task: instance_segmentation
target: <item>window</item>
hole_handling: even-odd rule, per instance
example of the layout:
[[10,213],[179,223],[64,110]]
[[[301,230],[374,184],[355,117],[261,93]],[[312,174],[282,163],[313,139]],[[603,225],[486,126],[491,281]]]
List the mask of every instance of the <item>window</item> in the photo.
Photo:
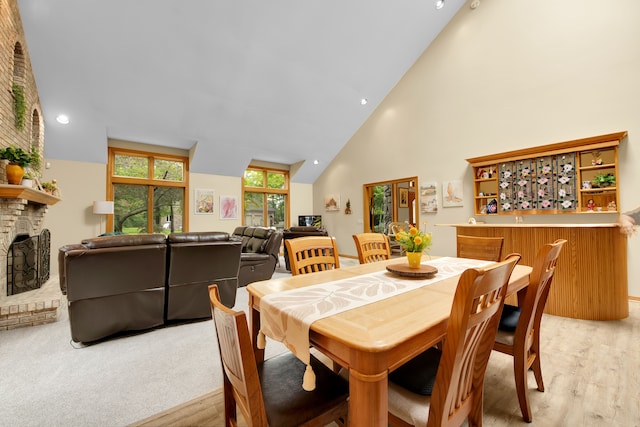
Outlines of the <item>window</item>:
[[182,232],[188,230],[187,194],[188,158],[179,156],[130,150],[110,147],[109,152],[108,196],[114,201],[114,216],[109,219],[108,230],[130,234],[145,233],[161,233]]
[[244,225],[251,226],[262,226],[273,227],[282,230],[288,222],[289,210],[288,202],[289,194],[289,176],[287,171],[256,167],[250,167],[245,172],[243,183],[243,201]]

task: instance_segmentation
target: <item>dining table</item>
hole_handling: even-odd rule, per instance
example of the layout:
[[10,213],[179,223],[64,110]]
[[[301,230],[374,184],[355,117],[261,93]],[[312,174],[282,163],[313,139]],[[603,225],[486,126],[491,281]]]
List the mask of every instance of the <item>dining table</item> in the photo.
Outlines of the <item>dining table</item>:
[[[328,284],[343,283],[356,284],[374,277],[383,280],[386,276],[395,283],[410,285],[410,290],[342,311],[313,321],[308,327],[308,338],[309,344],[348,371],[350,396],[349,401],[349,424],[353,426],[388,426],[388,374],[428,348],[437,344],[445,337],[447,325],[457,284],[461,273],[445,275],[440,280],[437,273],[434,280],[426,280],[408,275],[397,275],[398,267],[407,263],[405,256],[368,264],[361,264],[308,274],[276,278],[252,283],[247,286],[249,297],[249,319],[254,353],[257,361],[264,361],[264,345],[258,345],[261,332],[261,303],[263,299],[267,302],[272,296],[284,296],[297,290],[307,290]],[[507,295],[526,292],[532,268],[525,265],[516,265],[509,280]],[[426,257],[421,264],[428,266],[438,264],[441,270],[449,264],[459,264],[462,259],[449,257]],[[493,264],[476,260],[482,266]]]

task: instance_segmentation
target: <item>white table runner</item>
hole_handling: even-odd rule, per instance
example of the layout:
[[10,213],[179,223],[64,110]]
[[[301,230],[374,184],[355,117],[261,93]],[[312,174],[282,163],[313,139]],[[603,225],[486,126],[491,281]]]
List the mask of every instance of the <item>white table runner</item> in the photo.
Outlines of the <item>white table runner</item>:
[[310,366],[309,337],[309,328],[314,321],[425,286],[459,275],[465,270],[471,268],[479,268],[493,264],[493,262],[462,258],[444,257],[425,262],[439,270],[433,278],[421,280],[413,278],[409,279],[388,273],[386,270],[292,290],[267,295],[260,300],[260,317],[261,327],[257,344],[258,348],[265,348],[265,335],[282,343],[307,365],[303,382],[303,388],[308,391],[315,389],[315,376]]

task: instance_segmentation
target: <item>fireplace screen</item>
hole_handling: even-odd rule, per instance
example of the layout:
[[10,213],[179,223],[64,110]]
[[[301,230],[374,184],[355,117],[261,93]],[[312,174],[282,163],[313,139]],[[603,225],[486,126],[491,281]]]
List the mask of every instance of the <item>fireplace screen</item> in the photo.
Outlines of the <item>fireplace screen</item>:
[[7,295],[13,295],[40,288],[43,283],[49,278],[50,266],[50,234],[48,230],[44,230],[39,236],[30,236],[26,234],[17,235],[9,248],[7,256]]

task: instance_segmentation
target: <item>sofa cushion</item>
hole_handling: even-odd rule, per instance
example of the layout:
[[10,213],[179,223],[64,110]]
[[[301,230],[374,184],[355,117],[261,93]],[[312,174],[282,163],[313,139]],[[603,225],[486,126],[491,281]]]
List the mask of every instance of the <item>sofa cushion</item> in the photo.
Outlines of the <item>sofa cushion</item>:
[[177,233],[173,233],[169,235],[168,240],[171,243],[202,243],[220,241],[227,241],[231,239],[228,233],[224,232],[210,231],[212,232],[193,232]]
[[141,234],[139,235],[121,235],[97,237],[83,240],[82,243],[85,247],[89,249],[108,248],[112,247],[133,246],[143,245],[166,244],[166,236],[163,234]]

